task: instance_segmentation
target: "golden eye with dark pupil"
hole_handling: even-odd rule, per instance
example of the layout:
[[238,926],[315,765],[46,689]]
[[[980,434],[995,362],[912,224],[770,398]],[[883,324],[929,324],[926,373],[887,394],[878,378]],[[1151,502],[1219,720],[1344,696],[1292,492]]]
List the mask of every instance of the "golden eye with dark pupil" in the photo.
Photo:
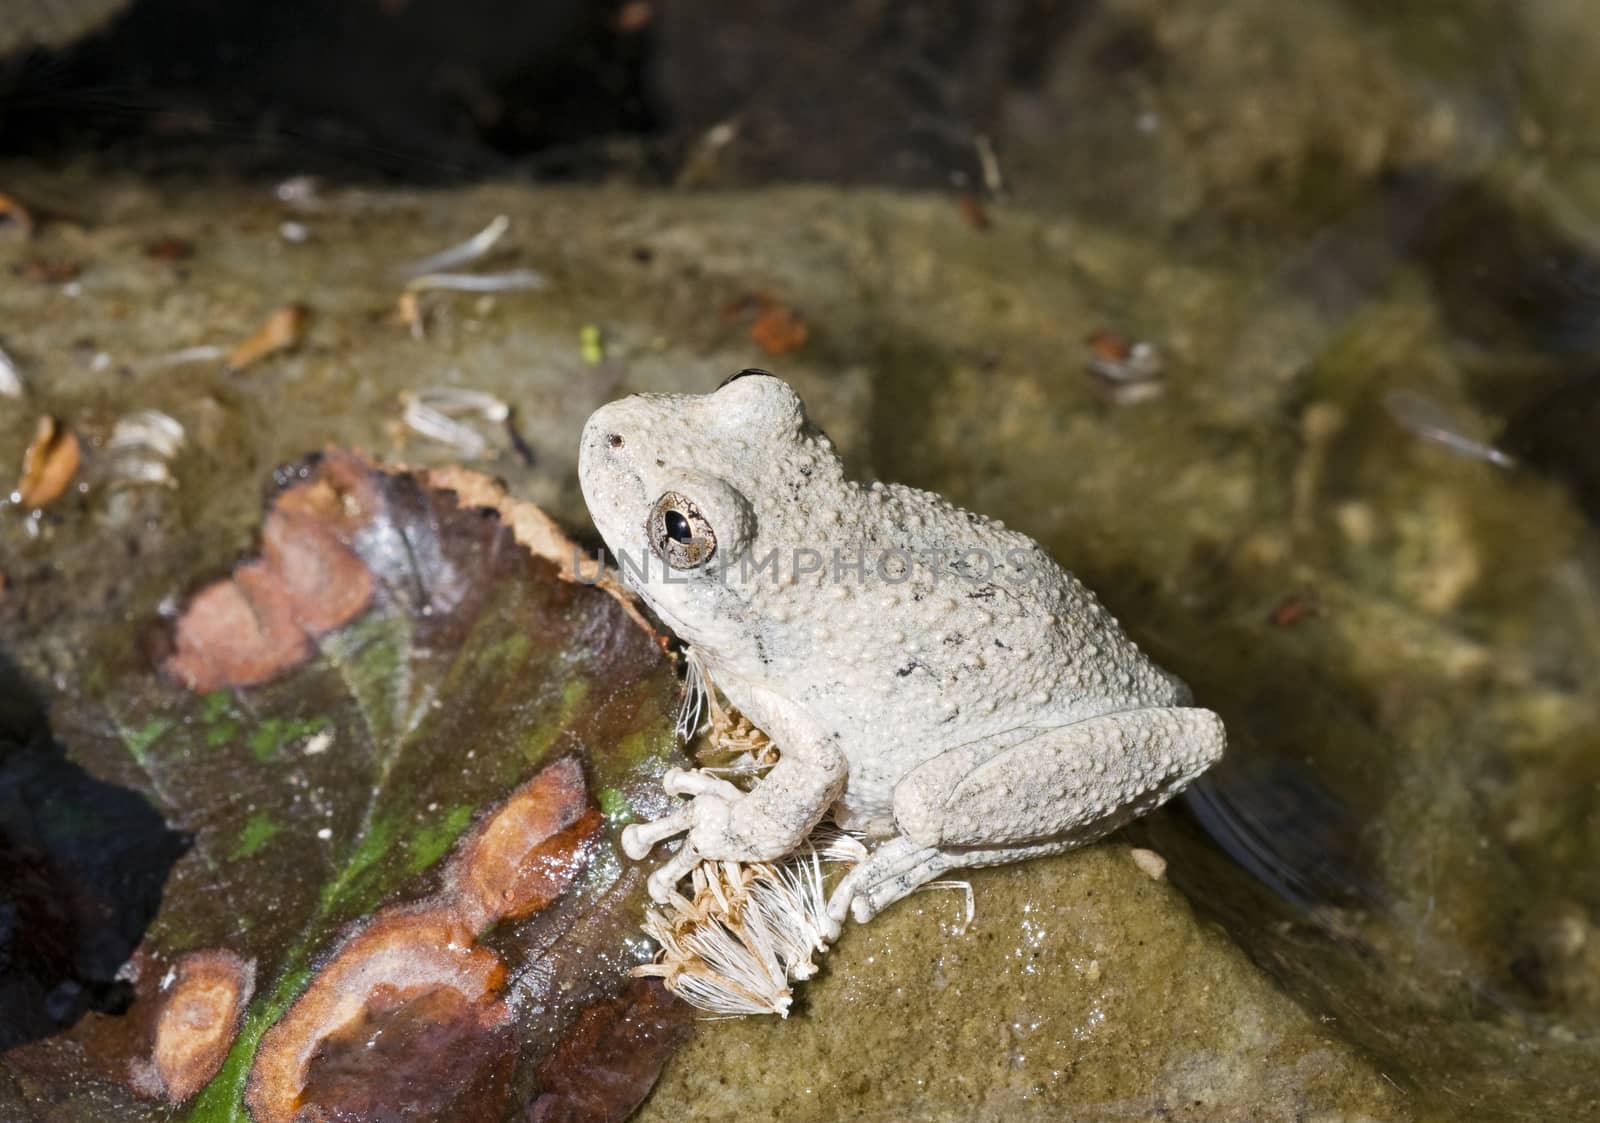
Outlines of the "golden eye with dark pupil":
[[653,552],[674,569],[690,569],[700,566],[712,557],[716,548],[716,533],[693,501],[678,492],[667,492],[658,499],[652,508],[646,526],[647,539]]

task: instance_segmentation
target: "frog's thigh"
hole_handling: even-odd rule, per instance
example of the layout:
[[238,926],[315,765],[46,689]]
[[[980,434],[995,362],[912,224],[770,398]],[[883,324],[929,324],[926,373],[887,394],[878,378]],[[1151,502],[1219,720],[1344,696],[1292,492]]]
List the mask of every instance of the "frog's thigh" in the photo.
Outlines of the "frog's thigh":
[[1156,708],[1103,715],[1065,726],[1043,730],[1028,740],[1000,745],[984,741],[950,749],[909,772],[894,789],[893,808],[898,829],[915,842],[928,847],[1018,846],[1053,839],[1089,840],[1158,805],[1220,756],[1226,741],[1221,721],[1212,711],[1196,708]]

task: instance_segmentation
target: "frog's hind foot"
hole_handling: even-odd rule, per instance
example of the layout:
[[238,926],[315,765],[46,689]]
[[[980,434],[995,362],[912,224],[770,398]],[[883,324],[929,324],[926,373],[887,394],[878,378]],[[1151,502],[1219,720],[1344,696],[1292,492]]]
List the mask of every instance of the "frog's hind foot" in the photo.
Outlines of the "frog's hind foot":
[[864,924],[891,905],[953,870],[1004,863],[1065,852],[1079,844],[1075,840],[1059,840],[1005,848],[942,848],[922,845],[903,835],[885,841],[843,878],[829,897],[826,919],[828,942],[836,940],[848,915]]

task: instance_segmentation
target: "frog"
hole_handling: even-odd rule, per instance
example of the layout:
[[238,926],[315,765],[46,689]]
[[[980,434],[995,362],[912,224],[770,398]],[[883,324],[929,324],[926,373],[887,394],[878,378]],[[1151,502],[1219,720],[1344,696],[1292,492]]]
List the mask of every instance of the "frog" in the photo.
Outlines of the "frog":
[[828,894],[823,928],[831,942],[851,917],[861,923],[950,872],[1061,853],[1099,838],[1169,800],[1223,755],[1227,737],[1220,716],[1195,704],[1188,686],[1146,656],[1098,598],[1031,537],[933,493],[901,484],[850,480],[840,456],[789,383],[765,370],[748,367],[703,394],[639,393],[602,405],[587,419],[580,439],[578,475],[584,501],[621,579],[690,652],[712,687],[771,741],[777,762],[747,789],[705,768],[668,768],[660,784],[678,802],[665,816],[626,826],[619,840],[628,859],[642,862],[662,842],[682,840],[646,879],[651,899],[665,903],[700,862],[773,863],[797,852],[826,816],[870,847]]

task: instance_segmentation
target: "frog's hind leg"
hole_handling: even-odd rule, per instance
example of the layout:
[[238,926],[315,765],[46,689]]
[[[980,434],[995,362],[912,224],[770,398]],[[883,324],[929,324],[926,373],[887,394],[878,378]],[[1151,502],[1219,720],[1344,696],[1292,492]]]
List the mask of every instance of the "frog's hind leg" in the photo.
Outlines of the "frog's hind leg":
[[829,899],[829,920],[836,928],[850,914],[862,922],[931,880],[955,869],[998,864],[1062,852],[1106,834],[1160,804],[1221,755],[1225,739],[1219,717],[1208,710],[1186,707],[1149,709],[1108,714],[1022,736],[976,742],[949,749],[912,770],[895,787],[893,805],[898,836],[885,843],[848,874]]

